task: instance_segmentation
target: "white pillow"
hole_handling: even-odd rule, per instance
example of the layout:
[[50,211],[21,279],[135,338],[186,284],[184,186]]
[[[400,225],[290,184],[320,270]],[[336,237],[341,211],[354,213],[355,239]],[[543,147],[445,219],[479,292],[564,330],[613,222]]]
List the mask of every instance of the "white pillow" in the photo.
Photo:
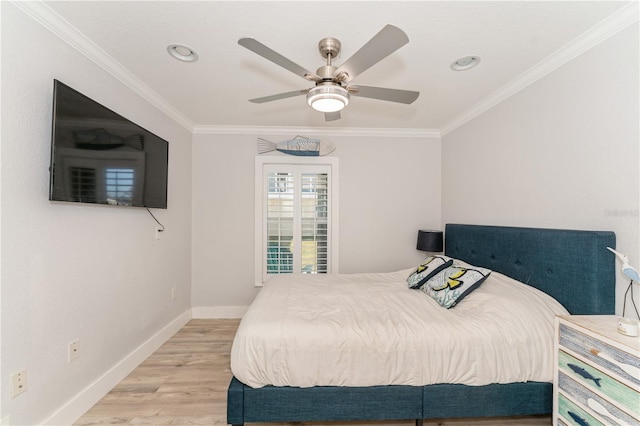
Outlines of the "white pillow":
[[421,289],[442,306],[448,309],[457,305],[463,298],[481,285],[486,279],[492,271],[488,269],[465,264],[461,265],[454,261],[454,264],[444,268],[435,274],[422,285]]
[[435,255],[427,257],[409,276],[407,279],[408,286],[412,289],[419,289],[428,280],[443,269],[452,265],[453,259],[446,256]]

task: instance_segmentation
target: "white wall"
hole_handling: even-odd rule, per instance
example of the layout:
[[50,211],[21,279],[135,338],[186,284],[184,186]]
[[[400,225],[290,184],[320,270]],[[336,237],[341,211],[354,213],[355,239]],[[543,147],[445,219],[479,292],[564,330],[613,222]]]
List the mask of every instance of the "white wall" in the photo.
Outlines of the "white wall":
[[[443,222],[451,222],[596,230],[610,230],[616,232],[618,249],[628,255],[632,265],[640,268],[639,196],[640,192],[639,169],[639,66],[638,27],[636,23],[495,107],[471,122],[443,137]],[[622,297],[628,284],[619,273],[617,291],[617,312],[622,314]],[[627,305],[627,316],[632,315],[632,307]]]
[[[2,333],[1,358],[2,420],[19,425],[39,424],[163,328],[184,314],[190,308],[191,160],[191,133],[173,122],[118,81],[7,2],[2,2],[2,167],[1,171],[2,217],[1,255],[2,259]],[[52,92],[54,78],[61,80],[170,142],[168,209],[153,211],[167,229],[159,242],[154,239],[155,222],[144,209],[52,203],[48,201]],[[9,397],[9,374],[27,368],[28,390],[13,400]],[[80,339],[80,359],[67,363],[67,344],[74,339]],[[177,299],[171,300],[171,289],[177,286]]]
[[[339,182],[340,272],[389,271],[411,267],[423,258],[423,254],[415,249],[418,228],[438,228],[440,223],[440,141],[438,137],[414,136],[399,137],[330,134],[303,134],[332,142],[337,148],[331,155],[339,157]],[[249,306],[257,291],[254,287],[254,164],[257,136],[277,142],[295,137],[296,133],[271,135],[248,130],[245,134],[225,134],[195,133],[193,141],[193,236],[192,303],[195,317],[238,313],[225,308]]]

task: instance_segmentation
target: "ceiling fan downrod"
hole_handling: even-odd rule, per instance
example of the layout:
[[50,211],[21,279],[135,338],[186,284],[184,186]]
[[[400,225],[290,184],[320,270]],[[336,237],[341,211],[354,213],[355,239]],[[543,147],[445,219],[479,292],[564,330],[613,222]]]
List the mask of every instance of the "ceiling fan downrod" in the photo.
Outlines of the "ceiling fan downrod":
[[332,65],[332,59],[339,55],[341,48],[341,42],[337,39],[330,36],[319,41],[318,48],[321,56],[327,60],[327,64],[317,69],[316,74],[323,80],[317,83],[332,81],[339,82],[335,80],[333,74],[338,68]]

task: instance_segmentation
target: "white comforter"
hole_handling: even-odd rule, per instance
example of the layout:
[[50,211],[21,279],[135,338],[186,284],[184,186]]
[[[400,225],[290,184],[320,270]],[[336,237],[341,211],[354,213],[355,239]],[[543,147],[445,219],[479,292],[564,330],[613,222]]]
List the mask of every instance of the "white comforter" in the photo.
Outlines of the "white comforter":
[[444,309],[422,291],[408,289],[405,281],[412,269],[392,273],[280,276],[271,279],[260,292],[241,321],[231,352],[231,369],[236,378],[255,389],[267,385],[304,387],[319,386],[425,385],[439,383],[457,383],[469,385],[533,381],[552,382],[553,352],[553,315],[566,315],[567,311],[554,299],[534,288],[495,272],[477,289],[452,309]]

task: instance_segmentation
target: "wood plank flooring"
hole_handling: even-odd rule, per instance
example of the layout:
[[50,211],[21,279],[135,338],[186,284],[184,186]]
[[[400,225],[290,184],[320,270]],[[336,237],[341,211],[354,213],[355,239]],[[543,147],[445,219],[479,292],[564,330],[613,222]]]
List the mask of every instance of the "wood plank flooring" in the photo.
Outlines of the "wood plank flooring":
[[[231,346],[239,320],[216,319],[212,320],[192,320],[138,367],[76,422],[76,426],[125,424],[136,425],[226,425],[226,392],[231,376],[229,361]],[[551,425],[551,419],[547,416],[532,416],[534,417],[435,420],[425,421],[425,426],[466,426],[470,425],[485,426],[501,425],[532,426]],[[414,421],[394,422],[361,422],[329,423],[315,422],[303,423],[311,426],[350,426],[365,425],[406,426],[415,425]],[[275,426],[280,425],[301,425],[302,423],[256,423],[251,425]]]

